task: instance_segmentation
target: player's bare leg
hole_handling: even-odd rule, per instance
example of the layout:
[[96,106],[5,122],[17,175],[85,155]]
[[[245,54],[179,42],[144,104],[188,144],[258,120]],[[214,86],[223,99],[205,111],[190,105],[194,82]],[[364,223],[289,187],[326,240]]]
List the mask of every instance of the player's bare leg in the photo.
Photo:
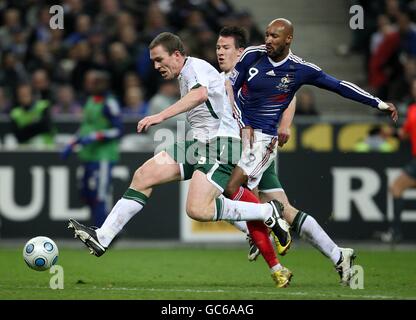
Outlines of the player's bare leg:
[[258,220],[265,221],[277,214],[273,206],[268,203],[262,204],[231,200],[224,197],[220,197],[221,191],[209,181],[206,174],[198,170],[196,170],[193,174],[191,181],[186,205],[187,213],[189,217],[198,221],[217,221],[221,220],[228,221],[247,221]]
[[200,221],[213,221],[215,216],[216,208],[215,199],[221,195],[221,191],[217,188],[210,182],[208,180],[206,176],[202,171],[196,170],[193,174],[192,178],[190,182],[186,205],[186,211],[189,217],[195,220]]
[[348,284],[351,276],[351,267],[355,258],[355,254],[353,249],[338,247],[334,242],[327,234],[313,217],[293,207],[290,203],[283,189],[282,190],[267,193],[261,192],[260,195],[261,202],[265,203],[272,199],[276,199],[283,203],[284,207],[283,216],[286,221],[290,224],[292,229],[301,237],[311,244],[332,261],[341,279],[341,284],[346,285]]
[[[213,183],[208,180],[206,175],[200,171],[195,171],[192,178],[188,193],[186,208],[188,216],[199,221],[211,221],[216,218],[218,219],[218,208],[216,204],[217,198],[220,196],[221,192]],[[265,259],[272,271],[272,276],[275,282],[278,287],[284,287],[288,285],[293,274],[286,268],[281,265],[274,252],[273,246],[270,243],[268,229],[261,220],[259,221],[248,221],[247,225],[254,239],[260,240],[261,242],[268,241],[270,244],[272,259],[266,259],[268,253],[262,252],[265,256]],[[232,202],[238,202],[228,199],[223,199]],[[259,245],[259,247],[264,248],[264,245]],[[215,214],[211,211],[215,209]],[[268,263],[273,260],[271,264]]]
[[90,250],[93,255],[100,256],[105,253],[106,249],[114,238],[123,228],[133,216],[142,210],[151,194],[154,186],[166,183],[172,181],[177,181],[181,179],[180,167],[164,150],[146,162],[139,168],[134,173],[130,187],[119,201],[114,206],[101,228],[97,229],[84,226],[73,219],[69,220],[69,227],[75,229],[75,237],[78,237]]
[[385,234],[383,234],[382,240],[390,242],[399,242],[401,239],[401,224],[400,219],[401,213],[403,209],[403,200],[402,198],[403,194],[407,189],[416,187],[416,180],[405,172],[401,172],[399,176],[395,179],[389,189],[390,192],[393,197],[394,214],[392,228]]

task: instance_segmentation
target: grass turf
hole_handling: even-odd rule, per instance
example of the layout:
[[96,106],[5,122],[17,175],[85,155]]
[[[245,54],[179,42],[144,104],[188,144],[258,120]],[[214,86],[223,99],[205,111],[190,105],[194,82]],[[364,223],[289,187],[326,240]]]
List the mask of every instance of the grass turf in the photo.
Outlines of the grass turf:
[[261,257],[255,262],[249,263],[246,258],[246,249],[207,249],[201,248],[155,249],[113,249],[100,258],[88,255],[86,250],[61,249],[58,264],[64,268],[64,290],[53,290],[49,288],[49,282],[52,275],[48,271],[38,272],[29,269],[23,261],[21,249],[9,249],[1,248],[0,253],[0,299],[95,299],[194,300],[216,300],[323,299],[416,299],[416,252],[380,251],[370,251],[358,250],[356,263],[364,268],[364,289],[353,289],[338,285],[338,276],[329,260],[313,249],[303,248],[292,249],[281,261],[294,272],[294,277],[289,288],[281,289],[274,288],[268,269]]

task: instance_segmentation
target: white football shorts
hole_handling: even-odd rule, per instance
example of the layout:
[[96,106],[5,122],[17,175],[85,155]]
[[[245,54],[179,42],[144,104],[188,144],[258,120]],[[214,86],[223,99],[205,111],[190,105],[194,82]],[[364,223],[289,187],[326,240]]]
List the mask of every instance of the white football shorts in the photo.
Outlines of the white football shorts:
[[247,187],[252,191],[259,183],[263,174],[272,162],[277,157],[277,136],[268,135],[256,130],[254,132],[254,140],[251,150],[249,144],[243,147],[241,157],[237,165],[243,170],[248,177]]

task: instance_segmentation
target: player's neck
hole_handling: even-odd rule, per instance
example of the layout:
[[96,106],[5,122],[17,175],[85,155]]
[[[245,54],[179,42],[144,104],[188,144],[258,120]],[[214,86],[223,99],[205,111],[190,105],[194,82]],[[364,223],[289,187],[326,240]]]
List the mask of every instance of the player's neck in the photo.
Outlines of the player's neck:
[[290,49],[288,53],[288,54],[284,56],[283,54],[281,59],[277,59],[275,60],[268,56],[269,61],[273,67],[277,67],[282,65],[286,63],[287,59],[288,60],[291,53]]
[[286,59],[290,53],[290,49],[288,47],[282,54],[276,57],[269,57],[273,62],[278,63]]

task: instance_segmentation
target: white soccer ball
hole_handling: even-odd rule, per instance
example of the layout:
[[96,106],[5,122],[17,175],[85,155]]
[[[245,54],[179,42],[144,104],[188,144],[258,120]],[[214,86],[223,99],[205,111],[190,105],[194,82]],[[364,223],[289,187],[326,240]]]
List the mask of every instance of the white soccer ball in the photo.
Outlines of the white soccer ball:
[[24,260],[29,267],[37,271],[44,271],[49,269],[49,268],[57,263],[59,253],[58,248],[54,241],[47,237],[43,236],[39,236],[31,239],[26,243],[23,249],[23,256]]

